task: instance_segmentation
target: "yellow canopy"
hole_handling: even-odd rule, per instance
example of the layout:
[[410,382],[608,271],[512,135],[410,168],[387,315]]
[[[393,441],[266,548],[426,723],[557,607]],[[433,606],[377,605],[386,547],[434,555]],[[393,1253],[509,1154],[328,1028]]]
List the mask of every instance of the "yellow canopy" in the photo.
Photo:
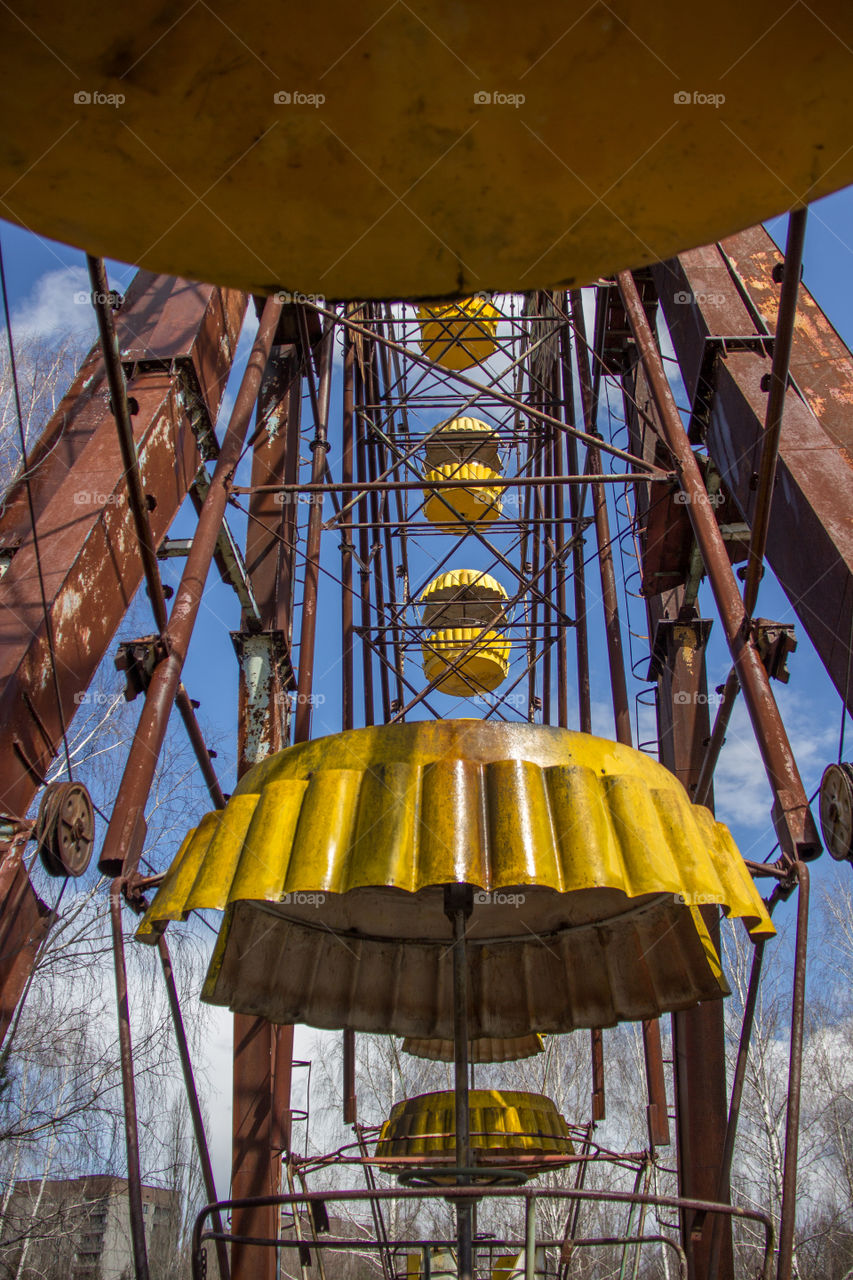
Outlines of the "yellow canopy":
[[714,903],[744,920],[756,938],[774,930],[729,832],[705,808],[692,805],[677,778],[641,752],[590,735],[539,726],[462,720],[419,722],[350,731],[283,750],[246,773],[224,811],[207,815],[183,843],[138,932],[151,941],[163,923],[209,907],[227,911],[203,993],[206,999],[278,1021],[452,1039],[449,925],[443,911],[443,885],[464,882],[477,887],[467,939],[471,980],[470,1036],[508,1037],[654,1016],[726,993],[718,960],[697,908]]

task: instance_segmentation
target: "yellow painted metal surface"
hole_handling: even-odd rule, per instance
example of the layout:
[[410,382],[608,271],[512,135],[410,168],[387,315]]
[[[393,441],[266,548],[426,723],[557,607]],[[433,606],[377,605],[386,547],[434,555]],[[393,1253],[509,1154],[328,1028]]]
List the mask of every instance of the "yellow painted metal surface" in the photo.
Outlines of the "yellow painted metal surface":
[[439,691],[456,697],[472,697],[495,690],[507,676],[509,669],[511,642],[505,635],[485,628],[459,627],[446,629],[428,634],[422,642],[422,656],[424,673],[429,681],[436,681],[435,688]]
[[434,363],[450,370],[465,370],[487,359],[497,348],[496,338],[499,312],[483,295],[419,307],[421,352]]
[[420,597],[423,624],[436,628],[425,635],[422,644],[422,662],[426,677],[440,692],[459,697],[473,697],[496,689],[508,675],[511,646],[510,638],[487,625],[492,620],[499,620],[507,601],[506,590],[494,578],[477,570],[460,569],[448,571],[435,579],[424,589]]
[[495,0],[486,8],[444,0],[388,5],[387,0],[295,6],[280,0],[223,0],[219,4],[129,6],[90,0],[85,13],[58,0],[28,0],[24,22],[16,6],[0,6],[0,181],[4,216],[40,233],[125,262],[262,292],[280,287],[333,298],[465,296],[480,291],[578,284],[709,242],[853,181],[849,122],[853,113],[853,8],[843,0],[781,6],[773,0],[717,0],[713,12],[674,0],[531,5]]
[[467,882],[477,889],[468,935],[472,991],[471,1036],[509,1037],[653,1016],[726,993],[719,964],[698,907],[718,902],[730,916],[743,918],[754,938],[774,933],[765,909],[726,827],[690,801],[677,779],[650,757],[622,745],[568,730],[476,720],[418,722],[351,731],[287,748],[246,773],[222,814],[208,814],[182,845],[139,930],[150,941],[162,923],[204,908],[226,910],[205,988],[205,998],[279,1021],[451,1040],[449,926],[443,910],[443,884]]
[[[559,1156],[570,1157],[574,1151],[568,1126],[552,1101],[545,1096],[529,1092],[473,1089],[469,1093],[471,1148],[475,1163],[511,1163],[516,1157]],[[403,1100],[395,1105],[382,1128],[375,1150],[377,1159],[422,1156],[439,1163],[455,1161],[455,1095],[453,1091],[442,1091]]]
[[[469,1042],[469,1061],[475,1064],[485,1064],[520,1060],[534,1056],[544,1051],[544,1038],[537,1034],[510,1038],[483,1037]],[[403,1051],[413,1056],[433,1061],[454,1062],[454,1046],[452,1040],[418,1039],[412,1037],[404,1039],[402,1046]]]
[[425,587],[420,597],[421,605],[432,605],[438,602],[450,600],[469,601],[478,600],[486,602],[493,601],[506,601],[507,597],[504,587],[492,576],[480,570],[464,569],[454,569],[441,574]]
[[[458,485],[436,493],[432,488],[425,491],[424,516],[433,523],[446,526],[450,532],[465,530],[464,522],[491,523],[499,517],[502,509],[501,496],[504,488],[500,484],[500,473],[477,462],[464,463],[457,462],[443,464],[425,473],[426,484],[439,488],[445,480],[474,480],[480,482],[477,487],[467,488]],[[491,482],[488,487],[481,482]]]
[[496,471],[500,470],[499,438],[492,426],[480,419],[465,415],[446,421],[425,442],[424,447],[427,469],[448,462],[462,462],[475,461]]

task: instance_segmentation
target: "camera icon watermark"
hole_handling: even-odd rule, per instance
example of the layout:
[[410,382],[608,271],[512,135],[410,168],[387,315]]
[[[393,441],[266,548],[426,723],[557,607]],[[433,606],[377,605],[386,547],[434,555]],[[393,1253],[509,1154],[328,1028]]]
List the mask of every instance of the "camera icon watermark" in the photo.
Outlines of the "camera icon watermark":
[[673,296],[673,300],[675,304],[682,305],[690,305],[694,303],[698,305],[715,304],[723,304],[725,301],[725,295],[721,293],[702,292],[696,293],[684,290],[679,290]]
[[275,299],[284,305],[310,305],[322,308],[326,307],[326,300],[324,295],[316,294],[307,294],[298,291],[294,292],[286,290],[279,290],[273,295]]
[[324,904],[326,900],[326,893],[318,892],[296,892],[281,894],[278,899],[279,903],[284,905],[307,906],[318,908]]
[[324,497],[323,493],[316,493],[302,494],[291,491],[275,493],[274,500],[275,505],[283,506],[287,506],[299,504],[306,505],[315,505],[322,506]]
[[79,90],[74,93],[73,100],[75,105],[109,106],[118,109],[126,102],[126,95],[122,94],[104,93],[100,91],[91,91]]
[[73,502],[75,506],[93,506],[102,507],[119,504],[120,500],[118,495],[85,490],[78,490],[73,495]]
[[725,103],[726,99],[725,95],[721,93],[711,94],[698,91],[676,91],[673,96],[674,105],[706,105],[718,108]]
[[84,705],[97,706],[105,706],[109,704],[111,700],[108,694],[98,691],[85,690],[76,692],[73,696],[73,702],[78,706]]
[[524,893],[508,893],[501,891],[476,891],[473,896],[474,905],[506,906],[517,908],[523,905],[526,899]]
[[473,96],[474,105],[488,105],[511,106],[517,109],[526,102],[526,96],[522,93],[506,93],[499,91],[476,91]]
[[106,293],[80,290],[74,293],[73,302],[77,305],[106,305],[116,311],[123,303],[123,298],[116,290],[111,290]]
[[321,93],[307,93],[297,90],[291,91],[278,91],[273,94],[273,102],[277,105],[309,106],[317,109],[325,103],[326,99],[325,95]]
[[689,493],[680,490],[673,495],[673,500],[676,504],[683,505],[707,505],[713,507],[720,507],[725,503],[726,499],[725,494],[720,490],[710,493],[704,491],[695,498]]
[[722,701],[722,695],[716,692],[710,693],[689,692],[684,690],[676,692],[673,696],[673,703],[680,705],[699,705],[718,706]]
[[720,905],[717,895],[706,893],[675,893],[671,896],[676,904],[694,907],[697,906],[703,906]]

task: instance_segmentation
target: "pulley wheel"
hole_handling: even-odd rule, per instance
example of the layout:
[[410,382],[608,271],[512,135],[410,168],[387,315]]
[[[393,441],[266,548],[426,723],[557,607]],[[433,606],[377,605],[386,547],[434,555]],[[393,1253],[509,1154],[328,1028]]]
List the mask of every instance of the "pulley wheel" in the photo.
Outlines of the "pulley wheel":
[[821,782],[819,796],[819,809],[822,832],[825,844],[832,857],[838,860],[853,860],[853,764],[830,764],[824,772]]
[[94,811],[90,796],[85,786],[78,782],[59,782],[48,784],[42,798],[34,835],[43,867],[52,877],[83,876],[89,865],[94,847]]

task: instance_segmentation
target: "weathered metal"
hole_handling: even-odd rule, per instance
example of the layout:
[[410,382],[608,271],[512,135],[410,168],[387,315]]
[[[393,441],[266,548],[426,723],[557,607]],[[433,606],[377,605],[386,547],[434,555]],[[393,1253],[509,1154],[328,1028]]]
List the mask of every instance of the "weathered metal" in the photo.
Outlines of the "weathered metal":
[[794,959],[794,974],[790,1031],[782,1195],[780,1215],[777,1280],[790,1280],[794,1272],[794,1242],[797,1208],[797,1180],[802,1081],[803,1045],[805,1025],[805,1006],[810,880],[808,867],[799,860],[793,869],[796,875],[797,887],[797,917]]
[[[203,907],[228,907],[205,989],[206,998],[282,1020],[431,1037],[451,1035],[448,989],[438,970],[448,963],[439,886],[464,881],[482,891],[469,932],[472,982],[484,995],[470,1011],[472,1036],[517,1034],[610,1024],[621,1018],[647,1018],[721,992],[717,963],[693,904],[700,893],[764,929],[762,903],[725,829],[693,805],[668,770],[628,747],[564,730],[484,721],[430,721],[357,730],[290,748],[243,777],[223,816],[209,814],[183,845],[138,934],[145,941],[169,919]],[[621,931],[630,963],[599,969],[602,918]],[[633,932],[666,928],[666,949]],[[395,908],[391,916],[381,903],[393,891]],[[286,944],[288,966],[273,962]],[[565,976],[584,970],[583,985]]]
[[117,1008],[128,1189],[128,1206],[135,1280],[148,1280],[149,1271],[142,1200],[142,1187],[135,1079],[126,965],[122,921],[122,879],[117,877],[111,884],[109,903]]
[[281,301],[271,297],[266,303],[257,334],[235,403],[179,586],[164,637],[168,654],[155,668],[128,756],[99,862],[104,873],[127,875],[135,870],[141,851],[139,837],[145,806],[166,731],[170,710],[180,683],[180,675],[200,604],[228,497],[228,491],[240,454],[281,310]]
[[[455,1168],[482,1166],[483,1180],[489,1179],[490,1166],[509,1167],[520,1157],[519,1170],[523,1176],[536,1176],[538,1157],[571,1157],[575,1150],[569,1127],[551,1099],[539,1093],[500,1089],[473,1089],[468,1092],[470,1129],[460,1144],[456,1108],[459,1089],[428,1093],[397,1102],[382,1127],[374,1154],[374,1160],[391,1171],[399,1158],[420,1156],[437,1171],[444,1164],[449,1172],[442,1180],[448,1182]],[[557,1167],[558,1159],[547,1162],[547,1168]],[[458,1151],[464,1145],[464,1162]]]
[[[295,476],[298,463],[302,376],[297,347],[289,341],[287,317],[281,314],[261,381],[257,405],[257,424],[252,443],[252,480],[260,486],[250,494],[245,560],[257,617],[243,609],[242,631],[232,636],[240,667],[237,726],[238,778],[288,743],[291,719],[288,693],[295,685],[291,663],[297,508],[279,502],[270,483]],[[240,1187],[246,1194],[281,1191],[281,1154],[289,1149],[293,1029],[236,1013],[234,1020],[232,1141],[232,1187]],[[276,1280],[275,1256],[236,1244],[231,1257],[234,1280]],[[235,1229],[246,1236],[276,1230],[276,1215],[269,1207],[236,1211]]]
[[[169,949],[165,936],[158,940],[158,949],[176,1041],[205,1192],[210,1204],[216,1201],[215,1182],[208,1148],[203,1115],[200,1104]],[[216,1250],[220,1280],[229,1280],[230,1274],[227,1250],[223,1241],[216,1240]],[[222,1220],[218,1212],[214,1211],[213,1217],[214,1229],[218,1232],[222,1232]]]
[[[93,352],[31,453],[32,488],[65,723],[86,699],[87,688],[143,576],[141,559],[132,539],[121,450],[107,401],[103,366]],[[139,408],[134,417],[134,434],[146,493],[156,494],[157,504],[150,517],[155,538],[162,538],[184,498],[198,464],[200,443],[216,414],[232,358],[245,300],[243,295],[140,272],[132,284],[116,322],[123,359],[135,362],[130,388]],[[18,546],[0,583],[0,717],[6,729],[0,740],[3,809],[23,817],[61,741],[61,723],[49,674],[51,666],[23,485],[14,481],[0,523],[0,539]]]
[[28,827],[14,835],[0,850],[0,900],[4,904],[0,921],[0,1044],[4,1040],[14,1015],[17,1004],[25,988],[41,944],[53,921],[53,913],[35,892],[23,860],[23,852],[30,834]]
[[663,363],[632,275],[620,272],[618,283],[667,444],[677,459],[680,467],[679,481],[686,496],[689,515],[707,571],[733,660],[744,694],[775,801],[773,818],[784,852],[792,859],[817,856],[821,847],[797,765],[757,647],[749,631],[746,614],[719,528],[707,501],[707,493],[663,367]]
[[[305,1192],[295,1195],[261,1198],[252,1202],[295,1207],[302,1203],[310,1212],[310,1206],[319,1201],[326,1206],[331,1203],[354,1204],[365,1201],[380,1205],[384,1202],[446,1199],[452,1204],[461,1200],[487,1199],[501,1205],[516,1196],[524,1204],[550,1200],[571,1203],[598,1202],[609,1205],[637,1204],[659,1209],[673,1209],[706,1215],[717,1215],[758,1224],[763,1229],[764,1240],[762,1264],[757,1280],[771,1280],[774,1257],[774,1230],[772,1221],[767,1213],[710,1201],[627,1191],[610,1191],[560,1187],[528,1187],[467,1187],[370,1188],[363,1190]],[[203,1244],[213,1235],[203,1227],[214,1206],[207,1205],[197,1214],[192,1237],[193,1280],[202,1280]],[[296,1242],[276,1236],[254,1241],[261,1245],[294,1248]],[[353,1246],[352,1238],[325,1237],[328,1247]],[[414,1245],[433,1244],[432,1240],[413,1239],[382,1242]],[[539,1241],[552,1248],[562,1249],[565,1238]],[[236,1201],[219,1201],[219,1211],[233,1208]],[[363,1249],[377,1249],[377,1241],[361,1241]],[[621,1237],[606,1237],[604,1243],[623,1242]],[[572,1246],[579,1246],[583,1240],[571,1239]],[[534,1280],[533,1275],[527,1275],[524,1280]],[[434,1244],[445,1244],[441,1239]]]
[[[466,1169],[472,1164],[471,1116],[468,1055],[469,1051],[469,971],[467,941],[467,930],[473,907],[473,892],[469,885],[451,884],[444,887],[444,912],[450,921],[452,932],[452,986],[454,1065],[454,1088],[450,1097],[445,1094],[445,1102],[452,1102],[454,1117],[454,1131],[452,1141],[453,1157],[458,1171]],[[457,1267],[459,1280],[473,1280],[473,1206],[469,1201],[456,1204],[457,1240]],[[377,1148],[377,1155],[383,1137],[390,1140],[388,1150],[393,1153],[396,1145],[392,1137],[396,1118],[393,1111],[387,1129],[383,1129]],[[456,1176],[460,1185],[466,1185],[470,1179],[460,1171]],[[404,1120],[403,1129],[408,1127]]]
[[[297,691],[297,704],[294,721],[293,739],[295,743],[305,741],[309,735],[313,697],[314,650],[317,620],[317,602],[320,568],[320,546],[322,527],[322,505],[315,502],[310,505],[306,538],[304,581],[302,594]],[[312,444],[312,483],[319,484],[324,473],[328,448],[327,433],[333,358],[332,344],[334,332],[332,322],[326,321],[319,356],[319,387],[315,408],[315,434]],[[304,311],[300,309],[300,319],[303,329],[303,359],[309,361],[311,351]],[[308,369],[309,384],[313,386],[312,374]]]
[[56,877],[80,877],[87,869],[93,852],[95,828],[94,811],[90,795],[83,783],[67,781],[50,783],[43,792],[36,824],[33,834],[42,864],[50,875]]
[[[853,708],[850,643],[853,608],[853,538],[846,515],[853,506],[853,477],[849,415],[853,399],[853,357],[805,285],[800,285],[790,360],[791,381],[784,399],[784,428],[779,443],[777,475],[767,530],[766,557],[842,698]],[[784,260],[768,233],[760,226],[652,269],[690,402],[694,405],[692,430],[702,437],[744,519],[753,521],[756,507],[756,489],[774,348],[773,330],[780,302],[778,271]]]
[[744,591],[744,606],[748,617],[753,614],[764,569],[764,561],[787,391],[805,239],[807,208],[792,211],[789,217],[781,291],[773,344],[773,355],[753,510]]

